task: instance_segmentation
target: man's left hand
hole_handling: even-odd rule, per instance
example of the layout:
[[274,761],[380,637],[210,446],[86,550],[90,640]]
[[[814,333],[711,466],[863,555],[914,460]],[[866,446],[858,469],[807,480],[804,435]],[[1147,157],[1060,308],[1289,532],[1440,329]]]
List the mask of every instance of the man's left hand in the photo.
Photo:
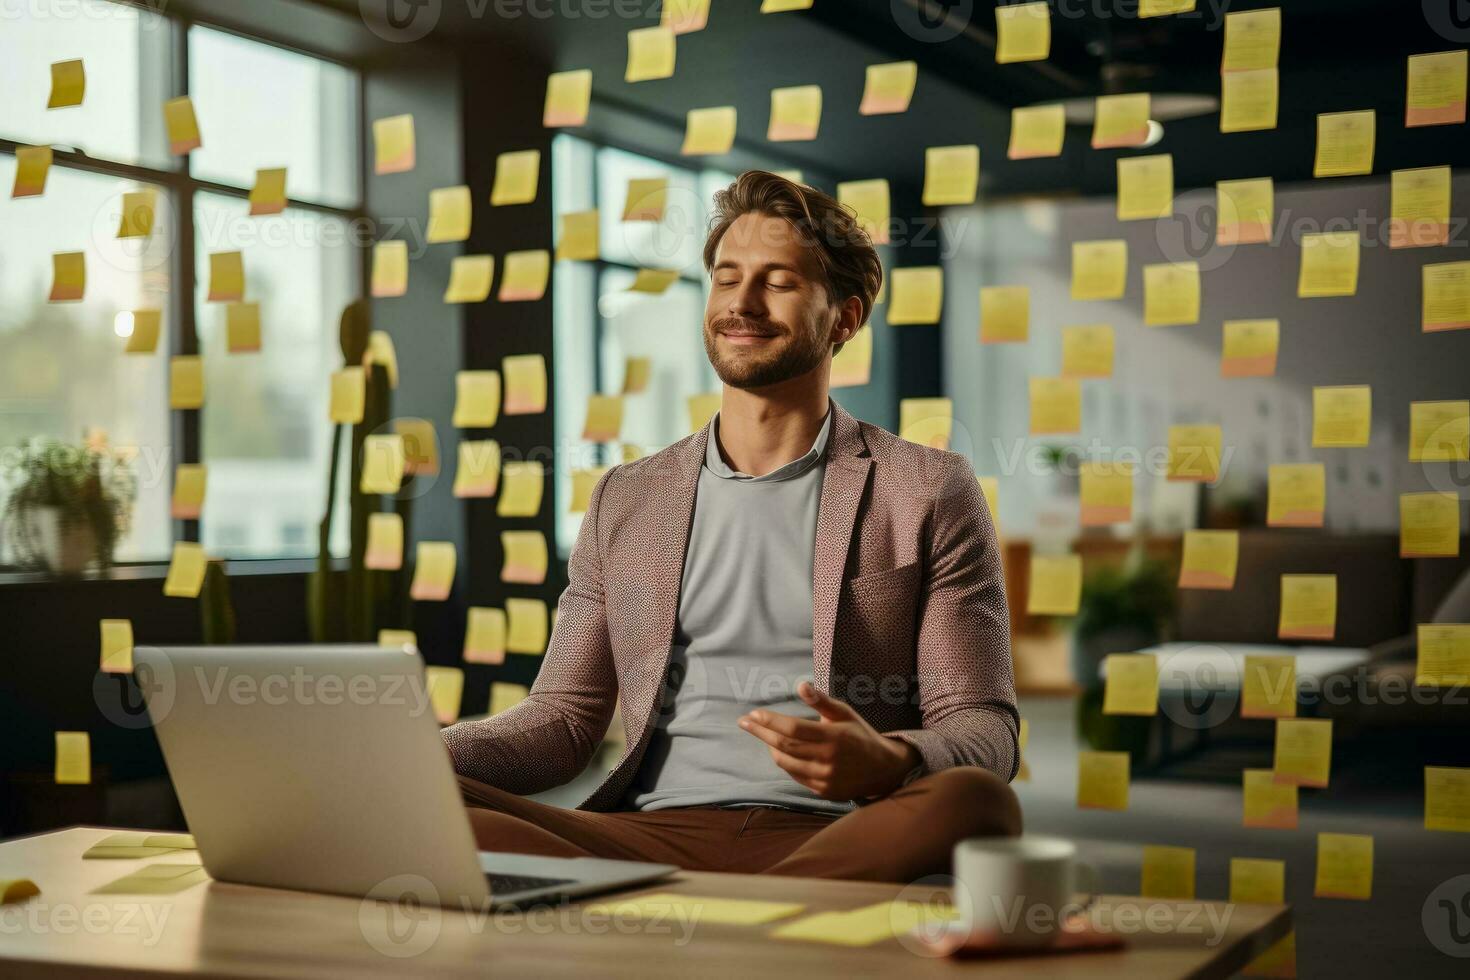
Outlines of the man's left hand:
[[918,752],[909,743],[880,734],[850,706],[826,695],[805,680],[797,687],[798,696],[818,713],[820,721],[812,721],[762,709],[751,711],[738,720],[741,728],[766,743],[774,762],[795,780],[828,800],[850,800],[883,796],[900,787],[906,775],[922,761]]

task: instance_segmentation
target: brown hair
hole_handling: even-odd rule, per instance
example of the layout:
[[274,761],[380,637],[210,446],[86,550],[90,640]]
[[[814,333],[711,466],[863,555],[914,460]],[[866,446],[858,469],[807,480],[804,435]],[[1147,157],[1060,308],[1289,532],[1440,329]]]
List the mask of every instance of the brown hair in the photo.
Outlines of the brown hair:
[[867,323],[883,280],[880,260],[867,232],[859,225],[853,212],[828,194],[770,172],[752,169],[741,174],[733,183],[715,193],[709,234],[702,254],[706,272],[712,269],[719,243],[730,226],[743,214],[758,213],[786,220],[795,230],[798,241],[815,255],[826,279],[825,285],[831,301],[838,304],[855,295],[861,302],[860,330]]

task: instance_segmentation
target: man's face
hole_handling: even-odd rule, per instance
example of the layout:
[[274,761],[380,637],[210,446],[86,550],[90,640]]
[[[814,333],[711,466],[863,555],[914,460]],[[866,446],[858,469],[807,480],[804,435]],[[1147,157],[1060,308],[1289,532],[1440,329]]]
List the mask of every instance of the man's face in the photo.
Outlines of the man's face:
[[730,387],[746,389],[772,385],[807,374],[829,357],[835,336],[841,310],[831,302],[818,260],[799,242],[795,229],[786,220],[756,213],[739,216],[721,238],[711,273],[711,285],[704,322],[704,337],[707,354],[719,378]]

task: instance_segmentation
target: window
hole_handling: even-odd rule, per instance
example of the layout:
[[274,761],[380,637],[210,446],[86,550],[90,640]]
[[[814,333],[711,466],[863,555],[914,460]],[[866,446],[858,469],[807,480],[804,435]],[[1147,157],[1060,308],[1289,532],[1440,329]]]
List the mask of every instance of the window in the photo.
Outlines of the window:
[[[116,447],[134,447],[139,488],[130,531],[115,552],[119,562],[166,559],[174,540],[196,537],[219,558],[311,556],[325,499],[331,437],[326,415],[329,374],[340,365],[336,326],[343,307],[361,292],[361,125],[358,74],[342,65],[107,0],[29,0],[0,31],[0,79],[8,102],[0,124],[0,220],[9,233],[0,242],[0,448],[42,435],[77,442],[90,430],[102,429]],[[257,353],[228,353],[224,336],[225,304],[207,302],[209,253],[241,251],[246,267],[246,301],[260,304],[263,344]],[[201,411],[169,413],[169,356],[196,349],[204,358],[207,400]],[[210,485],[201,523],[172,522],[169,509],[173,469],[184,461],[206,463]],[[188,157],[169,155],[161,105],[184,93],[192,97],[205,144]],[[18,147],[51,144],[55,154],[44,196],[11,200]],[[85,252],[87,280],[82,302],[48,303],[53,252]],[[287,167],[290,204],[282,214],[250,217],[247,202],[258,169]],[[157,193],[155,228],[147,240],[117,240],[123,193],[145,188]],[[85,63],[87,83],[83,105],[47,111],[51,63],[79,58]],[[125,355],[132,309],[161,308],[164,321],[156,353]],[[346,550],[346,521],[337,520],[334,550]],[[180,63],[180,35],[187,36],[187,73]]]

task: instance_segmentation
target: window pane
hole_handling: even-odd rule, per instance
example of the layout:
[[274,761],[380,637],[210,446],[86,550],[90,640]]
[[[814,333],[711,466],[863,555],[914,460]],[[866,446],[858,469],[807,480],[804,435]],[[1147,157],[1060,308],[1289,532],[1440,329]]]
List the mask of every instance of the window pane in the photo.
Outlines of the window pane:
[[[133,468],[139,484],[129,532],[121,539],[114,558],[120,562],[164,558],[170,550],[169,498],[173,463],[167,397],[167,368],[172,316],[168,308],[170,268],[175,241],[172,210],[160,188],[153,233],[147,241],[116,239],[124,192],[140,188],[133,182],[57,167],[52,168],[44,197],[17,199],[0,196],[0,225],[9,233],[0,237],[0,452],[36,436],[80,443],[88,429],[104,429],[113,447],[137,448]],[[85,298],[79,302],[49,303],[53,252],[84,251],[86,262]],[[132,329],[127,312],[137,309],[163,309],[164,315],[157,353],[126,355],[123,336]],[[11,187],[15,174],[15,157],[0,153],[0,186]],[[9,491],[0,485],[0,500]]]
[[345,67],[225,33],[196,27],[190,30],[190,92],[200,115],[205,145],[191,155],[191,172],[200,178],[247,188],[254,185],[257,168],[288,168],[288,193],[292,198],[343,207],[353,207],[359,202],[357,75]]
[[[299,557],[315,554],[315,530],[323,515],[333,427],[327,421],[330,373],[342,367],[337,327],[342,310],[359,293],[359,252],[349,222],[294,208],[268,218],[249,218],[246,200],[201,193],[196,203],[198,332],[205,363],[206,399],[201,422],[201,454],[208,467],[209,499],[202,524],[202,541],[212,555],[244,557]],[[228,353],[225,330],[226,304],[208,302],[210,253],[242,251],[246,277],[245,301],[259,303],[262,328],[259,353]]]
[[[597,184],[602,258],[609,261],[650,268],[679,268],[685,275],[696,276],[700,273],[707,200],[701,193],[696,173],[613,148],[599,148],[597,155]],[[665,177],[668,181],[664,218],[660,221],[623,221],[630,179]]]
[[[0,135],[20,142],[80,148],[92,157],[170,169],[161,106],[172,94],[169,76],[171,24],[164,18],[128,5],[100,0],[28,0],[23,4],[0,4],[0,92],[4,92],[4,111],[0,115]],[[82,105],[48,110],[52,62],[83,59],[87,83]]]

